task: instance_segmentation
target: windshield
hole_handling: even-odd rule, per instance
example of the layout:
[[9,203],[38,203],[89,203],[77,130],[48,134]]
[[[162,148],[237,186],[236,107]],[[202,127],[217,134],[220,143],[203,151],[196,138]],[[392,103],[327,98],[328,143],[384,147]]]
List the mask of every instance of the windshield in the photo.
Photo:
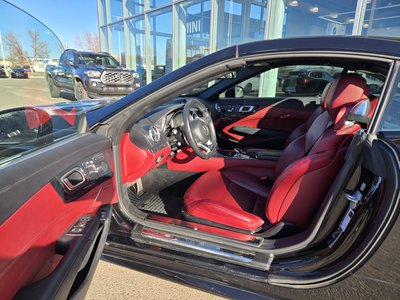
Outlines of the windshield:
[[213,86],[222,81],[226,80],[230,80],[236,78],[236,71],[232,71],[222,75],[218,75],[217,77],[214,77],[210,80],[188,91],[183,94],[180,95],[182,96],[193,96],[197,95]]
[[85,53],[79,55],[79,64],[82,65],[86,65],[90,66],[91,65],[101,65],[107,67],[116,67],[120,66],[120,65],[117,60],[112,57],[113,56],[94,54]]

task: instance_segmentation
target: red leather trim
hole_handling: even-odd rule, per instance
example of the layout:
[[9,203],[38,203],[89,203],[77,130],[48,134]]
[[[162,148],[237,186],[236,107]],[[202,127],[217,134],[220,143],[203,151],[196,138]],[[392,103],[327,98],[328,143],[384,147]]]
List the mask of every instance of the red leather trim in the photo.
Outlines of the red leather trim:
[[115,203],[117,199],[112,178],[90,191],[79,199],[66,204],[54,189],[51,184],[47,184],[0,226],[1,245],[0,250],[0,284],[1,298],[6,299],[12,298],[19,289],[33,280],[40,279],[38,275],[45,276],[54,266],[54,260],[57,256],[55,252],[55,241],[83,214],[95,214],[101,205]]
[[[265,206],[265,201],[268,196],[268,188],[259,181],[258,178],[247,174],[231,171],[217,172],[219,171],[210,171],[197,179],[195,184],[190,187],[185,194],[185,211],[189,214],[193,216],[229,226],[249,231],[253,231],[262,226],[264,222],[262,218],[256,214],[260,213],[265,213],[258,208]],[[212,190],[212,197],[208,198]]]
[[[128,183],[136,180],[141,177],[147,173],[152,169],[157,167],[162,164],[166,162],[168,158],[171,151],[170,147],[168,146],[155,153],[152,153],[148,150],[143,150],[138,147],[130,141],[129,133],[125,133],[122,138],[120,149],[121,158],[122,178],[123,183]],[[161,158],[161,159],[157,164],[157,159]]]
[[47,123],[51,118],[49,114],[48,113],[41,109],[29,107],[25,109],[25,115],[27,122],[28,126],[30,129],[37,128]]
[[327,103],[327,109],[332,119],[335,120],[338,112],[343,106],[350,104],[356,103],[363,99],[367,99],[369,95],[369,89],[365,79],[361,76],[357,74],[349,73],[341,76],[338,80],[332,97],[332,101]]
[[351,135],[340,136],[335,134],[334,130],[329,130],[323,137],[320,143],[314,147],[308,156],[296,161],[287,167],[279,176],[276,180],[272,189],[270,195],[266,208],[266,213],[268,220],[273,224],[282,221],[290,222],[304,229],[310,223],[342,166],[347,148],[351,140]]
[[263,108],[254,113],[232,123],[223,128],[222,132],[225,136],[239,141],[245,137],[238,134],[231,132],[231,129],[236,126],[245,126],[254,128],[276,130],[285,131],[290,132],[307,120],[313,112],[292,109],[282,108],[277,108],[273,106],[270,106]]
[[256,237],[252,235],[235,232],[227,230],[209,226],[201,224],[185,221],[177,219],[173,219],[168,217],[155,215],[151,215],[147,218],[150,220],[156,221],[168,224],[172,224],[186,227],[193,228],[196,230],[214,234],[225,237],[230,238],[237,240],[246,242],[255,240]]
[[202,159],[195,154],[191,148],[184,148],[174,156],[167,161],[168,169],[177,171],[200,172],[212,171],[226,169],[240,169],[241,172],[252,174],[255,176],[264,177],[269,175],[273,175],[273,171],[277,162],[273,161],[261,160],[250,159],[252,160],[223,157],[215,157],[205,160]]

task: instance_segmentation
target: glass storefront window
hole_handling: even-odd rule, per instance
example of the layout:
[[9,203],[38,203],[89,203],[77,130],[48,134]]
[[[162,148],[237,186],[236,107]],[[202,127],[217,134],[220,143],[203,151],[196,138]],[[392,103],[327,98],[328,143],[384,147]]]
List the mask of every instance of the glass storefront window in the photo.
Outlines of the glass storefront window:
[[168,6],[168,8],[156,11],[150,15],[150,47],[152,55],[151,60],[151,68],[147,67],[145,71],[151,71],[152,75],[151,74],[152,81],[157,79],[166,73],[172,71],[172,8]]
[[140,14],[144,12],[144,0],[126,0],[126,8],[129,16],[134,16]]
[[123,9],[122,0],[109,0],[110,2],[110,8],[111,20],[109,21],[113,22],[118,21],[123,19]]
[[129,39],[129,47],[130,51],[127,55],[128,60],[127,67],[134,69],[138,73],[141,85],[145,85],[145,72],[144,70],[146,62],[145,49],[145,31],[144,18],[145,17],[141,16],[127,21],[127,25],[129,33],[128,35]]
[[99,20],[99,24],[100,26],[108,24],[107,23],[107,15],[106,4],[106,0],[100,0],[98,5]]
[[[238,95],[241,97],[263,97],[266,91],[270,97],[303,97],[307,98],[311,97],[319,103],[319,97],[327,84],[332,81],[342,72],[342,68],[328,66],[300,65],[293,66],[289,66],[281,67],[266,71],[251,78],[247,79],[236,85],[235,90],[229,90],[229,92]],[[229,96],[224,93],[219,97],[224,98]],[[269,80],[262,80],[263,77]]]
[[179,37],[178,41],[179,45],[177,50],[176,57],[179,61],[180,66],[196,60],[210,53],[210,29],[211,7],[211,0],[195,0],[193,1],[188,1],[183,3],[178,6],[178,25]]
[[124,29],[123,22],[119,22],[111,26],[111,34],[112,38],[110,47],[111,49],[111,54],[122,64],[126,64],[125,53],[125,48]]
[[385,36],[400,37],[400,5],[399,1],[383,0],[372,0],[367,2],[363,25],[362,26],[362,35],[375,36]]
[[219,8],[218,17],[218,22],[217,49],[221,49],[232,45],[264,39],[266,14],[267,12],[267,1],[253,1],[231,0],[226,0],[220,3],[223,6]]
[[108,49],[108,36],[107,34],[108,30],[106,26],[100,28],[100,37],[101,45],[101,49]]
[[150,8],[153,8],[160,7],[164,6],[168,4],[172,4],[173,0],[150,0]]
[[281,18],[283,18],[283,28],[282,37],[312,36],[321,35],[351,35],[352,33],[354,23],[357,0],[341,0],[335,1],[313,0],[304,0],[300,1],[292,0],[285,0],[285,11]]

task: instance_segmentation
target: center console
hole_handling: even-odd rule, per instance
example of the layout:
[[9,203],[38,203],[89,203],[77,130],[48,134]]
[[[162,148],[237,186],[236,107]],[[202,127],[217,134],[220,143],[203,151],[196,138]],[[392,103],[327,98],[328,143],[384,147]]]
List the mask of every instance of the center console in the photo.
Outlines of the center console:
[[246,150],[236,148],[232,150],[224,150],[220,149],[218,150],[218,154],[224,157],[236,158],[241,159],[257,159],[262,160],[277,161],[281,155],[283,151],[281,150],[268,149],[252,148],[244,149]]

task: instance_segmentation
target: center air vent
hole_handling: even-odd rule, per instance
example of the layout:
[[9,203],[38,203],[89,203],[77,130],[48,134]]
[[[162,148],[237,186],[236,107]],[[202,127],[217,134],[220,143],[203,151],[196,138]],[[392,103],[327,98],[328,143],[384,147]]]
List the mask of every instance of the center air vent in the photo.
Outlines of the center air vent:
[[155,126],[151,126],[149,130],[149,137],[150,137],[152,141],[157,142],[159,142],[160,138],[160,131]]

